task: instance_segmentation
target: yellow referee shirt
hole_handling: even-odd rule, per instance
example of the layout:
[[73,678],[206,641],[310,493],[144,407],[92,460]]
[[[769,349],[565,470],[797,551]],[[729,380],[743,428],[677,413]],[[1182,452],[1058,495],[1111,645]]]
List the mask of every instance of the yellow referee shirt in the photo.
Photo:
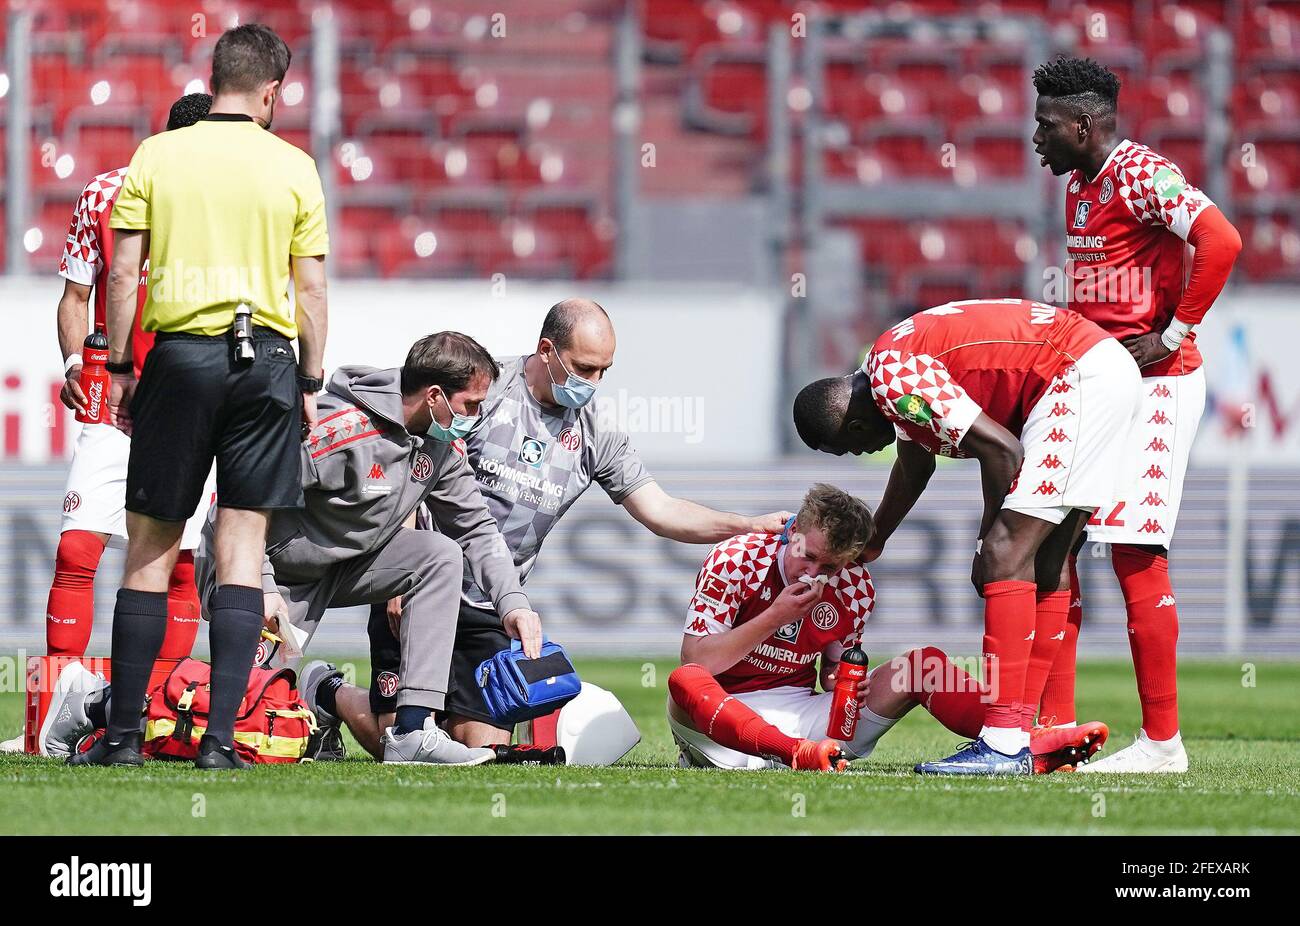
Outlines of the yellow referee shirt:
[[295,339],[297,331],[288,296],[291,257],[326,255],[328,247],[324,197],[313,158],[250,120],[218,117],[144,139],[133,156],[109,222],[111,228],[150,231],[148,295],[141,317],[142,329],[219,336],[232,328],[236,306],[246,302],[253,310],[253,322]]

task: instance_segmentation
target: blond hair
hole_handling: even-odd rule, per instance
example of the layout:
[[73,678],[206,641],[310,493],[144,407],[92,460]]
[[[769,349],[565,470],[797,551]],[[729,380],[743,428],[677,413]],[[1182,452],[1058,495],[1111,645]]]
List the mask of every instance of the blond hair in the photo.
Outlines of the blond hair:
[[804,532],[819,528],[826,538],[827,551],[830,555],[850,561],[857,560],[873,535],[874,527],[871,510],[856,497],[830,484],[818,483],[812,486],[805,496],[795,519],[799,529]]

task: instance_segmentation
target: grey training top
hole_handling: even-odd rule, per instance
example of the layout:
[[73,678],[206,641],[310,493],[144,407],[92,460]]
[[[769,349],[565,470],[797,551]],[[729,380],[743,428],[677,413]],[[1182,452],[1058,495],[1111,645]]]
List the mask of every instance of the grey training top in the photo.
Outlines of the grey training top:
[[[524,376],[524,356],[506,361],[480,410],[484,420],[467,439],[470,460],[480,491],[513,556],[522,583],[526,581],[547,533],[594,480],[617,505],[636,489],[654,480],[630,445],[627,433],[600,426],[594,400],[581,409],[543,407],[530,393]],[[462,591],[466,602],[482,609],[492,605],[467,567]]]

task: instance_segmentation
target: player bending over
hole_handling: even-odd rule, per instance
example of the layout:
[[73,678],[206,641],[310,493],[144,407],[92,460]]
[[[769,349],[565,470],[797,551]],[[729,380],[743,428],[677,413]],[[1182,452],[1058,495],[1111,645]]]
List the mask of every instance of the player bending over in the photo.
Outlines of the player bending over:
[[1138,409],[1139,372],[1127,350],[1093,323],[1072,312],[1020,299],[959,301],[928,309],[898,323],[875,342],[860,370],[847,377],[819,380],[802,389],[794,404],[797,431],[808,446],[832,454],[878,452],[898,440],[898,454],[880,504],[868,559],[873,559],[921,495],[935,468],[934,455],[973,457],[980,461],[984,507],[972,569],[972,582],[985,600],[984,652],[994,689],[978,741],[942,761],[920,765],[918,771],[939,774],[1023,774],[1030,763],[1030,735],[1045,679],[1058,647],[1069,607],[1068,555],[1091,512],[1114,499],[1127,439]]
[[[986,698],[979,682],[948,661],[942,651],[932,647],[912,651],[874,669],[860,685],[857,695],[860,710],[854,739],[844,742],[826,738],[836,669],[842,650],[857,644],[874,603],[874,588],[866,566],[858,561],[874,531],[870,512],[861,501],[834,486],[818,483],[806,495],[799,511],[782,533],[745,533],[716,544],[701,569],[688,610],[681,652],[683,664],[669,678],[668,720],[684,766],[712,766],[729,769],[788,768],[841,771],[850,759],[868,757],[878,739],[913,707],[920,704],[952,731],[969,738],[979,734]],[[1043,731],[1034,739],[1035,766],[1045,773],[1072,761],[1098,737],[1099,724]],[[819,675],[824,691],[814,690]]]

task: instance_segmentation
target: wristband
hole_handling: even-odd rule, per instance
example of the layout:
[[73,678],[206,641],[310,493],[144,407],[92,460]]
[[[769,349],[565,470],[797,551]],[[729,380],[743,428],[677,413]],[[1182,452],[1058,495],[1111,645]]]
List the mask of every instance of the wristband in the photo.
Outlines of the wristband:
[[109,361],[105,364],[105,368],[110,374],[121,375],[133,373],[134,369],[133,361],[125,360],[118,362]]
[[299,373],[296,378],[299,391],[305,394],[312,394],[319,393],[323,388],[324,382],[322,377],[309,377]]
[[1161,335],[1161,341],[1171,352],[1177,350],[1183,341],[1193,329],[1194,325],[1174,318],[1170,323],[1167,329]]
[[65,359],[64,372],[66,376],[74,365],[83,365],[83,357],[79,354],[72,354]]
[[982,547],[983,539],[979,538],[976,542],[975,549],[976,555],[982,555]]

